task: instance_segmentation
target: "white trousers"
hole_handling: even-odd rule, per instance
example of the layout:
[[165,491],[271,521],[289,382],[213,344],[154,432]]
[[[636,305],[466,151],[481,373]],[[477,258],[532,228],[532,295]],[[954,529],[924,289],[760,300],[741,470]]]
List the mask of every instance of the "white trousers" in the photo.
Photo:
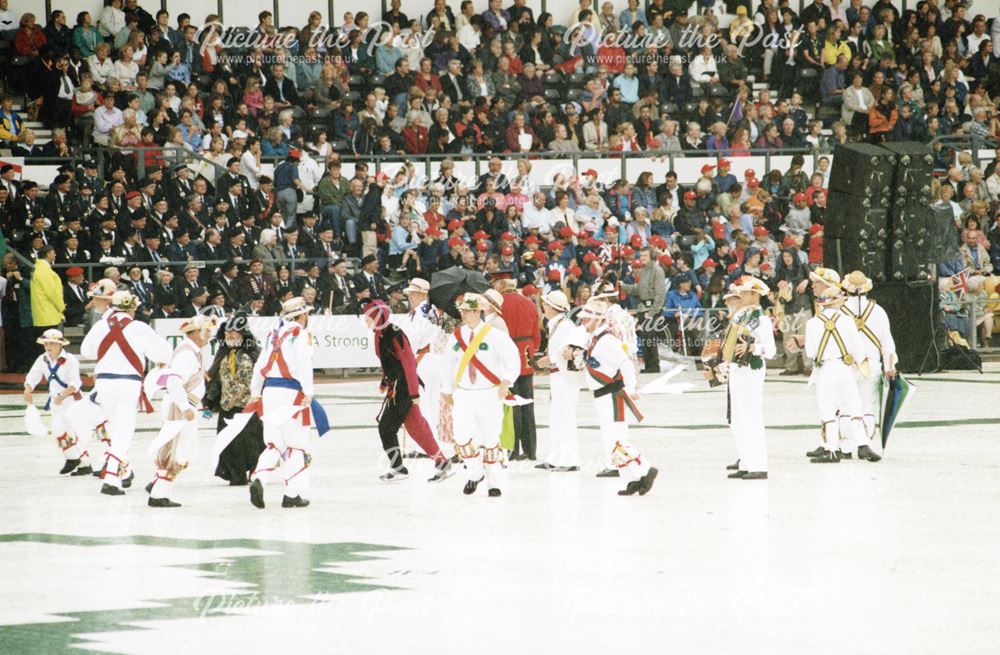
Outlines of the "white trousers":
[[169,448],[170,452],[170,457],[162,457],[162,452],[157,455],[157,469],[150,494],[151,498],[169,498],[179,472],[188,465],[197,447],[199,421],[197,413],[195,419],[187,422],[170,444],[165,445],[161,450]]
[[823,428],[824,446],[830,450],[840,449],[845,452],[850,452],[858,446],[866,443],[860,398],[854,369],[838,359],[824,361],[821,366],[815,367],[811,378],[815,385],[820,418]]
[[420,391],[421,402],[420,407],[421,412],[428,423],[436,441],[438,437],[438,427],[440,411],[441,363],[440,354],[429,352],[420,360],[417,369],[418,375],[423,385]]
[[618,469],[623,488],[629,482],[637,480],[649,471],[650,465],[641,455],[638,449],[629,442],[628,409],[626,408],[625,420],[616,422],[614,418],[614,403],[612,394],[608,394],[594,399],[596,408],[604,453],[611,458],[612,465]]
[[101,413],[107,422],[105,426],[110,442],[105,459],[104,483],[121,488],[121,477],[128,477],[128,453],[135,429],[141,388],[141,381],[122,379],[99,379],[95,381],[96,403],[101,407]]
[[54,397],[50,397],[49,405],[52,416],[51,434],[55,437],[65,459],[70,460],[77,459],[81,460],[81,466],[89,466],[89,453],[82,448],[79,437],[73,428],[70,419],[70,411],[77,401],[71,396],[65,398],[57,405]]
[[550,409],[549,431],[550,447],[549,452],[544,461],[553,466],[560,467],[571,467],[580,465],[577,430],[577,412],[582,378],[578,372],[556,372],[549,376],[551,404]]
[[855,369],[855,373],[860,401],[865,434],[865,444],[878,451],[881,451],[881,439],[876,437],[876,426],[880,409],[879,396],[879,383],[882,377],[881,364],[869,362],[871,369],[870,378],[865,378],[859,370]]
[[[275,426],[264,424],[264,441],[267,447],[261,454],[251,478],[260,480],[264,485],[276,479],[283,479],[286,488],[285,495],[291,497],[300,496],[308,490],[308,469],[311,459],[307,450],[311,425],[303,425],[301,414],[281,425]],[[292,389],[269,387],[262,391],[262,406],[264,416],[276,409],[293,405],[299,392]],[[282,478],[277,472],[279,465],[285,473]]]
[[740,462],[739,469],[748,472],[768,472],[766,436],[763,415],[763,390],[766,373],[766,367],[755,370],[747,366],[730,366],[729,381],[731,428],[736,439]]
[[463,457],[468,481],[478,481],[486,477],[489,488],[500,488],[502,473],[499,439],[503,420],[503,408],[496,387],[482,390],[456,389],[453,395],[453,428],[456,451]]

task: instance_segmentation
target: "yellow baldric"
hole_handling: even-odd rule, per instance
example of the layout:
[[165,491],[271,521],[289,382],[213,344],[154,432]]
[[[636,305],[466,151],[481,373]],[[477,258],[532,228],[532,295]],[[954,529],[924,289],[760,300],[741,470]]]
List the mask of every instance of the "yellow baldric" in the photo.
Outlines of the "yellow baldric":
[[741,335],[745,338],[751,333],[747,326],[738,321],[740,317],[734,317],[730,322],[725,332],[721,349],[721,360],[727,362],[732,363],[735,358],[735,350]]
[[854,363],[854,359],[848,352],[840,334],[836,328],[836,317],[830,319],[821,314],[819,316],[824,324],[824,333],[821,339],[815,359],[816,363],[822,363],[823,359],[823,355],[831,337],[834,339],[840,351],[844,363],[849,366]]
[[460,381],[464,372],[475,355],[486,336],[492,328],[491,323],[483,323],[481,327],[480,331],[475,335],[464,352],[454,380],[457,385]]
[[874,301],[869,300],[867,306],[860,316],[853,314],[846,304],[841,308],[844,313],[853,320],[859,332],[863,334],[876,346],[877,350],[881,353],[882,347],[879,339],[867,325],[867,321],[875,305]]

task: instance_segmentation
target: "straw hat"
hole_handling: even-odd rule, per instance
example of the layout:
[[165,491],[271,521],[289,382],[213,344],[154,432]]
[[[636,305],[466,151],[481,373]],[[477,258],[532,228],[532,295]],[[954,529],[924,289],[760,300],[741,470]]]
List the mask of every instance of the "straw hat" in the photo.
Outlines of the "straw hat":
[[555,290],[542,296],[542,302],[555,309],[561,312],[567,312],[571,309],[567,298],[564,292],[560,290]]
[[587,302],[579,312],[579,319],[604,319],[607,314],[608,308],[606,303],[592,299],[587,301]]
[[766,295],[770,292],[770,288],[762,281],[754,276],[744,275],[740,280],[737,286],[737,292],[754,292],[762,295]]
[[89,287],[88,293],[88,297],[110,300],[117,289],[115,284],[112,280],[104,278],[98,281]]
[[484,292],[483,296],[486,302],[495,313],[502,316],[503,297],[501,293],[493,289],[489,289]]
[[39,344],[44,345],[47,343],[56,343],[65,346],[69,345],[70,341],[64,338],[63,334],[60,330],[52,328],[45,331],[43,333],[36,341]]
[[290,299],[282,303],[280,316],[284,319],[290,319],[309,312],[310,308],[306,304],[305,300],[301,297],[297,296]]
[[180,326],[181,333],[200,332],[204,330],[214,330],[217,326],[213,317],[201,314],[196,315],[185,321]]
[[810,280],[820,282],[839,289],[841,284],[841,279],[838,273],[834,270],[829,268],[818,267],[809,273]]
[[487,304],[485,299],[482,295],[474,293],[465,293],[456,303],[456,308],[460,311],[482,311]]
[[866,276],[862,271],[853,271],[846,275],[840,286],[848,293],[852,295],[865,295],[872,289],[873,283],[871,279]]
[[403,291],[404,294],[413,292],[418,293],[428,294],[430,290],[430,286],[428,281],[421,278],[413,278],[408,285]]
[[125,310],[134,309],[138,304],[138,298],[133,295],[130,291],[115,291],[110,298],[112,306],[121,310]]

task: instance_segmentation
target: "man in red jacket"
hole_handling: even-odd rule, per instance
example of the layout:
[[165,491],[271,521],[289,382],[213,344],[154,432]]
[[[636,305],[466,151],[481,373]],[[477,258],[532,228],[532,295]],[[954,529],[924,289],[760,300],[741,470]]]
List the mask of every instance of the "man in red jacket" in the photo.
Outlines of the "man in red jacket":
[[[518,348],[521,365],[520,375],[510,389],[513,394],[528,399],[533,399],[533,357],[541,343],[539,311],[534,303],[519,292],[511,272],[498,272],[491,275],[490,280],[495,289],[503,293],[503,312],[502,317],[508,329],[508,334]],[[537,444],[534,403],[516,406],[513,410],[515,445],[510,457],[511,461],[524,459],[535,461]]]

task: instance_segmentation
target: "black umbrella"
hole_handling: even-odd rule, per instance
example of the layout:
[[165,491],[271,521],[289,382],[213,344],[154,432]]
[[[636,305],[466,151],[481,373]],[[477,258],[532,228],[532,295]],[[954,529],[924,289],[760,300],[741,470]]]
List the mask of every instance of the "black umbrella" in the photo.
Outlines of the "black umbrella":
[[454,318],[461,318],[455,304],[458,297],[466,293],[482,293],[489,289],[490,285],[482,273],[455,266],[443,271],[433,273],[430,282],[429,301],[436,307]]

